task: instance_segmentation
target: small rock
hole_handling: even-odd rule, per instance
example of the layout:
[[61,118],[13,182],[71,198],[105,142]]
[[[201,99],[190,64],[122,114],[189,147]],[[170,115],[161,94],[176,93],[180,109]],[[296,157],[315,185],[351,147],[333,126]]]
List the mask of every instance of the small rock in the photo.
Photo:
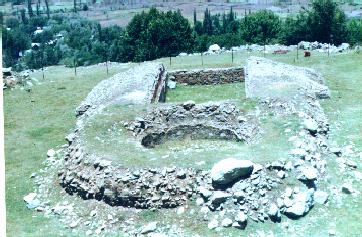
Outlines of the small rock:
[[284,169],[284,164],[280,161],[273,161],[271,165],[273,169],[282,170]]
[[339,157],[342,156],[342,149],[341,148],[333,147],[334,148],[330,148],[330,152],[334,153],[335,155]]
[[320,204],[325,204],[327,202],[329,194],[328,196],[328,193],[321,191],[316,191],[314,194],[314,202]]
[[32,201],[36,198],[37,194],[35,193],[29,193],[28,195],[24,196],[23,200],[27,203],[31,202]]
[[185,211],[185,207],[182,206],[178,208],[176,213],[178,214],[176,215],[180,215],[184,213]]
[[76,136],[75,133],[72,133],[68,135],[68,137],[67,135],[65,139],[67,140],[69,145],[73,142]]
[[107,167],[111,165],[112,161],[103,159],[99,162],[99,166],[102,167]]
[[184,179],[186,178],[186,172],[182,170],[181,170],[179,171],[178,171],[176,175],[177,175],[177,178]]
[[73,221],[69,226],[70,228],[74,228],[78,225],[78,221]]
[[351,160],[347,160],[346,162],[347,166],[348,166],[353,169],[356,169],[357,167],[357,163],[356,162]]
[[305,181],[312,181],[317,179],[318,175],[318,170],[316,168],[309,166],[311,167],[302,167],[299,169],[300,175],[298,175],[298,180]]
[[214,192],[213,193],[213,194],[210,199],[213,206],[217,206],[224,202],[229,198],[231,197],[231,194],[221,191],[216,191]]
[[92,230],[88,230],[86,233],[87,236],[92,235],[93,231],[92,233]]
[[183,107],[187,110],[189,110],[193,107],[195,106],[195,102],[191,100],[187,101],[183,103]]
[[293,193],[293,189],[289,187],[288,187],[285,189],[284,196],[290,198],[291,197]]
[[203,198],[204,197],[206,199],[208,199],[212,194],[212,192],[206,188],[204,187],[199,187],[199,192]]
[[342,192],[346,194],[350,194],[354,192],[354,190],[351,184],[347,183],[346,183],[342,185]]
[[239,123],[243,123],[247,121],[247,119],[243,116],[238,116],[237,119]]
[[336,235],[336,231],[334,229],[330,229],[329,228],[328,233],[330,236],[335,236]]
[[219,225],[218,221],[215,219],[214,219],[208,223],[208,228],[210,229],[214,229],[218,227]]
[[167,85],[167,87],[171,89],[175,89],[176,88],[176,84],[178,84],[174,81],[170,80],[168,80]]
[[199,206],[203,205],[204,203],[204,202],[203,198],[197,198],[196,200],[196,204]]
[[33,199],[32,201],[28,202],[26,206],[28,209],[32,209],[37,208],[40,206],[40,201],[37,199]]
[[271,220],[276,221],[280,221],[281,217],[280,211],[277,205],[273,203],[271,204],[270,205],[268,211],[268,213],[267,213]]
[[238,212],[238,213],[235,218],[235,222],[236,221],[240,224],[245,224],[243,223],[247,222],[247,215],[243,212]]
[[50,157],[54,157],[56,153],[54,149],[51,149],[47,151],[47,156]]
[[284,179],[286,177],[286,173],[282,170],[281,170],[277,172],[277,176],[282,179]]
[[153,232],[157,229],[157,223],[159,222],[154,221],[156,222],[151,222],[144,227],[141,232],[141,234],[147,234]]
[[224,227],[230,227],[232,225],[233,221],[229,218],[226,218],[222,220],[221,225]]
[[317,133],[318,128],[318,124],[314,119],[310,118],[304,120],[304,124],[305,128],[313,134]]
[[290,154],[299,158],[303,158],[307,156],[308,153],[303,149],[301,148],[294,148],[296,149],[292,149],[290,152]]

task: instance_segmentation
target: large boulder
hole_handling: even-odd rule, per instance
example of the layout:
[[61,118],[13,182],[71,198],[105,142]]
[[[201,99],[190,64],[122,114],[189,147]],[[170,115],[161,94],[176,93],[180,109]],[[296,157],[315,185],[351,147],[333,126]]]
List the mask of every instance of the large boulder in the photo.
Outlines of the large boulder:
[[240,160],[232,158],[229,158],[222,160],[215,164],[212,169],[211,171],[211,175],[212,181],[214,186],[218,186],[227,185],[241,178],[245,178],[247,177],[252,173],[253,169],[253,164],[254,163],[249,160]]

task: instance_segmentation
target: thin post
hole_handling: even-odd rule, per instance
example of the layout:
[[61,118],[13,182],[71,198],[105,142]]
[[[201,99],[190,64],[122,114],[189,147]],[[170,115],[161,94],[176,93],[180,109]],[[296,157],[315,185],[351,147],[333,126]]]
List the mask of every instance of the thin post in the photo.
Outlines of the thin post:
[[203,58],[203,53],[201,51],[201,55],[202,67],[204,65]]
[[73,61],[74,65],[74,71],[76,77],[77,74],[77,69],[76,60],[74,57],[74,63]]
[[171,56],[169,56],[169,63],[171,67]]
[[43,82],[45,78],[44,71],[44,48],[42,51],[42,74]]
[[330,52],[330,44],[328,43],[328,58],[330,56],[329,53],[330,54],[329,50]]
[[107,76],[109,74],[108,65],[108,59],[106,62],[106,66]]
[[297,45],[297,61],[298,59],[299,47],[299,42]]
[[234,59],[233,50],[231,50],[232,56],[232,63],[234,63]]
[[263,54],[265,58],[265,51],[266,47],[264,42],[264,47]]

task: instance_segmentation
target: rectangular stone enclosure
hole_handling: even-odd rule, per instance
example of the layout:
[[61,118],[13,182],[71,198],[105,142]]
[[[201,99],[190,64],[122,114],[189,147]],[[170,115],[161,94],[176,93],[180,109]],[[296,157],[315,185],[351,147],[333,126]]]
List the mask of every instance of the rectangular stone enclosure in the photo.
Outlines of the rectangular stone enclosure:
[[244,81],[244,69],[241,67],[237,67],[233,68],[228,68],[208,69],[186,70],[182,70],[172,71],[168,73],[169,79],[178,83],[190,85],[212,85],[229,83],[242,82]]

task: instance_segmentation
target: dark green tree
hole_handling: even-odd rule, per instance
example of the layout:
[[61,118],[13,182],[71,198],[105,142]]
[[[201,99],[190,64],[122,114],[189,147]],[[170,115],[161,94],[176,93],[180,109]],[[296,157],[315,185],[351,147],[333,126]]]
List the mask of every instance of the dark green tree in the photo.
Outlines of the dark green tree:
[[332,0],[314,0],[312,3],[312,8],[309,14],[309,27],[311,34],[312,39],[320,42],[340,44],[346,37],[346,18],[344,13],[337,5],[337,3]]
[[279,41],[279,37],[281,30],[281,21],[277,15],[270,11],[263,10],[258,12],[252,13],[245,17],[245,19],[241,25],[241,35],[244,40],[249,43],[255,43],[262,44],[278,42]]
[[34,14],[32,8],[32,4],[31,0],[27,0],[28,13],[30,18],[34,16]]
[[203,33],[208,35],[212,35],[213,33],[213,25],[210,12],[207,7],[204,13],[203,26]]
[[347,23],[347,32],[348,32],[347,36],[347,40],[351,45],[355,45],[357,44],[361,45],[362,43],[362,22],[361,20],[353,19]]

